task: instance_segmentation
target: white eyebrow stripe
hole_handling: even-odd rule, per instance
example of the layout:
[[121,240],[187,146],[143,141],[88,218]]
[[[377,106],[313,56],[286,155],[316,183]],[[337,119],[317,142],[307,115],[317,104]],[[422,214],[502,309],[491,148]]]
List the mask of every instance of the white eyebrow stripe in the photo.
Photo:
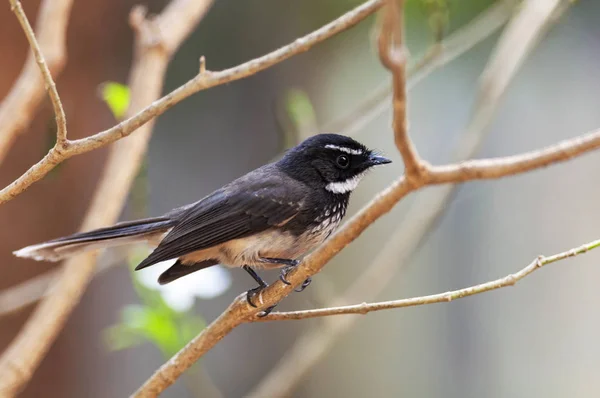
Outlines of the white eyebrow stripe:
[[345,147],[343,147],[331,144],[328,144],[324,146],[326,147],[324,148],[337,150],[339,151],[354,155],[362,155],[364,152],[361,150],[353,149]]

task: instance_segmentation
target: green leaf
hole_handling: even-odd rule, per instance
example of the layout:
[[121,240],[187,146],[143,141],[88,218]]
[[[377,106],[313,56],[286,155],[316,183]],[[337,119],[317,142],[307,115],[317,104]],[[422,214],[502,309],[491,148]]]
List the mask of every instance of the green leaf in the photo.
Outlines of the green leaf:
[[100,97],[106,102],[114,116],[118,120],[122,119],[129,106],[130,100],[130,91],[127,86],[116,82],[106,82],[100,85]]
[[[286,96],[286,110],[297,132],[301,133],[308,133],[316,127],[316,113],[308,95],[305,91],[298,89],[290,89]],[[293,143],[295,146],[297,143]]]

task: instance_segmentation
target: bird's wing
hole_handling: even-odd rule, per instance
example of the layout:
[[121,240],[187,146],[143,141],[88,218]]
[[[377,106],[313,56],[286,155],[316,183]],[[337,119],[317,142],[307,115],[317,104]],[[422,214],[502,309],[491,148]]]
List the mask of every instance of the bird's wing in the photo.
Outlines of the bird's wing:
[[233,239],[242,238],[265,230],[274,226],[281,226],[296,216],[303,206],[306,192],[303,185],[285,175],[257,173],[253,172],[205,198],[188,208],[178,217],[178,221],[157,247],[136,269],[141,269],[159,262],[179,257],[192,252],[212,247]]

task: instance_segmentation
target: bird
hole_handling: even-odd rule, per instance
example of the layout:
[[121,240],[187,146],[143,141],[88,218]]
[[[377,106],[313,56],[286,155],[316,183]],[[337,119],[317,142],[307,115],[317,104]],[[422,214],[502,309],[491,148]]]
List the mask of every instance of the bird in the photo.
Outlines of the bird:
[[[256,282],[259,286],[249,290],[246,297],[249,304],[255,308],[254,297],[268,285],[255,270],[280,268],[280,280],[287,284],[286,274],[299,264],[300,259],[326,240],[337,227],[345,216],[350,197],[364,175],[375,166],[387,164],[392,162],[352,138],[339,134],[324,133],[311,136],[289,150],[278,160],[258,168],[234,180],[194,203],[177,208],[161,216],[118,223],[112,226],[74,234],[25,247],[14,252],[15,256],[43,261],[58,261],[86,251],[144,242],[155,248],[136,268],[137,271],[164,261],[176,259],[175,263],[158,277],[159,284],[167,284],[194,272],[219,264],[231,267],[242,267]],[[304,290],[310,282],[309,277],[297,291]],[[263,311],[263,315],[268,314],[274,306]]]

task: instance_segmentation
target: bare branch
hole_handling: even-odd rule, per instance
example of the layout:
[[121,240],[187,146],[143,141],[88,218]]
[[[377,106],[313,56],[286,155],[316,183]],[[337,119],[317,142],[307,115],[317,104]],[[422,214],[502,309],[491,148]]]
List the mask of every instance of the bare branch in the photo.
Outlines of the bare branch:
[[[0,291],[0,317],[7,316],[22,310],[35,303],[52,292],[51,288],[57,281],[63,270],[58,268],[36,276],[19,284]],[[115,247],[116,250],[106,252],[105,255],[109,258],[103,259],[99,259],[94,276],[95,276],[115,266],[123,263],[125,259],[125,253]]]
[[18,0],[10,0],[11,6],[17,17],[24,31],[31,46],[32,51],[28,56],[21,74],[0,106],[0,164],[5,157],[12,144],[18,135],[29,123],[33,117],[36,108],[43,97],[44,91],[44,84],[50,96],[56,117],[57,127],[57,141],[66,142],[66,127],[65,116],[51,75],[57,76],[62,70],[66,60],[66,29],[73,0],[45,0],[41,3],[37,19],[36,29],[38,40],[37,40]]
[[[94,272],[96,253],[89,253],[68,260],[50,294],[42,302],[28,321],[21,332],[0,359],[0,395],[14,395],[26,384],[62,328],[69,315],[81,297]],[[210,5],[210,0],[198,1],[176,0],[165,9],[165,14],[146,20],[143,8],[133,8],[131,20],[136,32],[135,59],[130,78],[131,101],[128,113],[133,114],[160,96],[164,74],[169,61],[169,54],[173,52],[185,37],[184,32],[189,33],[202,17]],[[114,223],[117,219],[147,147],[153,123],[145,125],[142,131],[129,139],[121,141],[112,148],[102,178],[82,227],[84,231]],[[168,26],[175,23],[188,27],[175,30],[179,35],[179,42],[163,40],[170,32],[154,29],[162,23]],[[173,7],[181,8],[174,11]]]
[[52,77],[32,28],[26,16],[19,0],[9,0],[12,10],[15,14],[24,31],[38,66],[42,74],[45,84],[46,89],[51,100],[55,115],[57,127],[57,145],[61,146],[67,142],[66,118],[59,95],[58,94],[55,83]]
[[404,12],[399,10],[398,1],[404,6],[404,0],[386,0],[387,4],[383,12],[382,24],[378,42],[380,59],[383,65],[393,74],[393,126],[396,146],[402,156],[405,168],[405,173],[408,180],[418,180],[419,176],[427,167],[420,158],[415,147],[408,134],[406,90],[406,81],[405,72],[407,59],[403,35],[404,26],[403,22]]
[[271,313],[268,317],[264,318],[265,321],[276,320],[294,320],[344,314],[366,314],[370,312],[391,309],[424,305],[451,301],[462,298],[514,285],[522,279],[544,266],[564,259],[586,253],[590,250],[597,248],[600,244],[600,240],[596,240],[576,248],[557,254],[548,257],[540,256],[518,272],[506,276],[502,278],[477,285],[444,293],[436,294],[405,299],[374,303],[364,303],[356,305],[302,311],[282,312]]
[[[191,95],[203,90],[250,76],[266,69],[295,55],[306,51],[315,45],[353,26],[374,12],[383,5],[383,0],[370,0],[317,30],[297,39],[293,42],[270,53],[232,68],[220,71],[208,71],[198,75],[186,83],[112,128],[83,139],[72,141],[68,148],[59,153],[53,149],[39,162],[33,166],[15,181],[0,191],[0,205],[14,198],[35,182],[42,178],[59,163],[73,156],[88,152],[116,141],[127,136],[144,124]],[[168,31],[160,30],[162,36],[167,37]],[[170,40],[166,40],[163,44],[167,46]],[[162,23],[158,26],[171,26]]]

